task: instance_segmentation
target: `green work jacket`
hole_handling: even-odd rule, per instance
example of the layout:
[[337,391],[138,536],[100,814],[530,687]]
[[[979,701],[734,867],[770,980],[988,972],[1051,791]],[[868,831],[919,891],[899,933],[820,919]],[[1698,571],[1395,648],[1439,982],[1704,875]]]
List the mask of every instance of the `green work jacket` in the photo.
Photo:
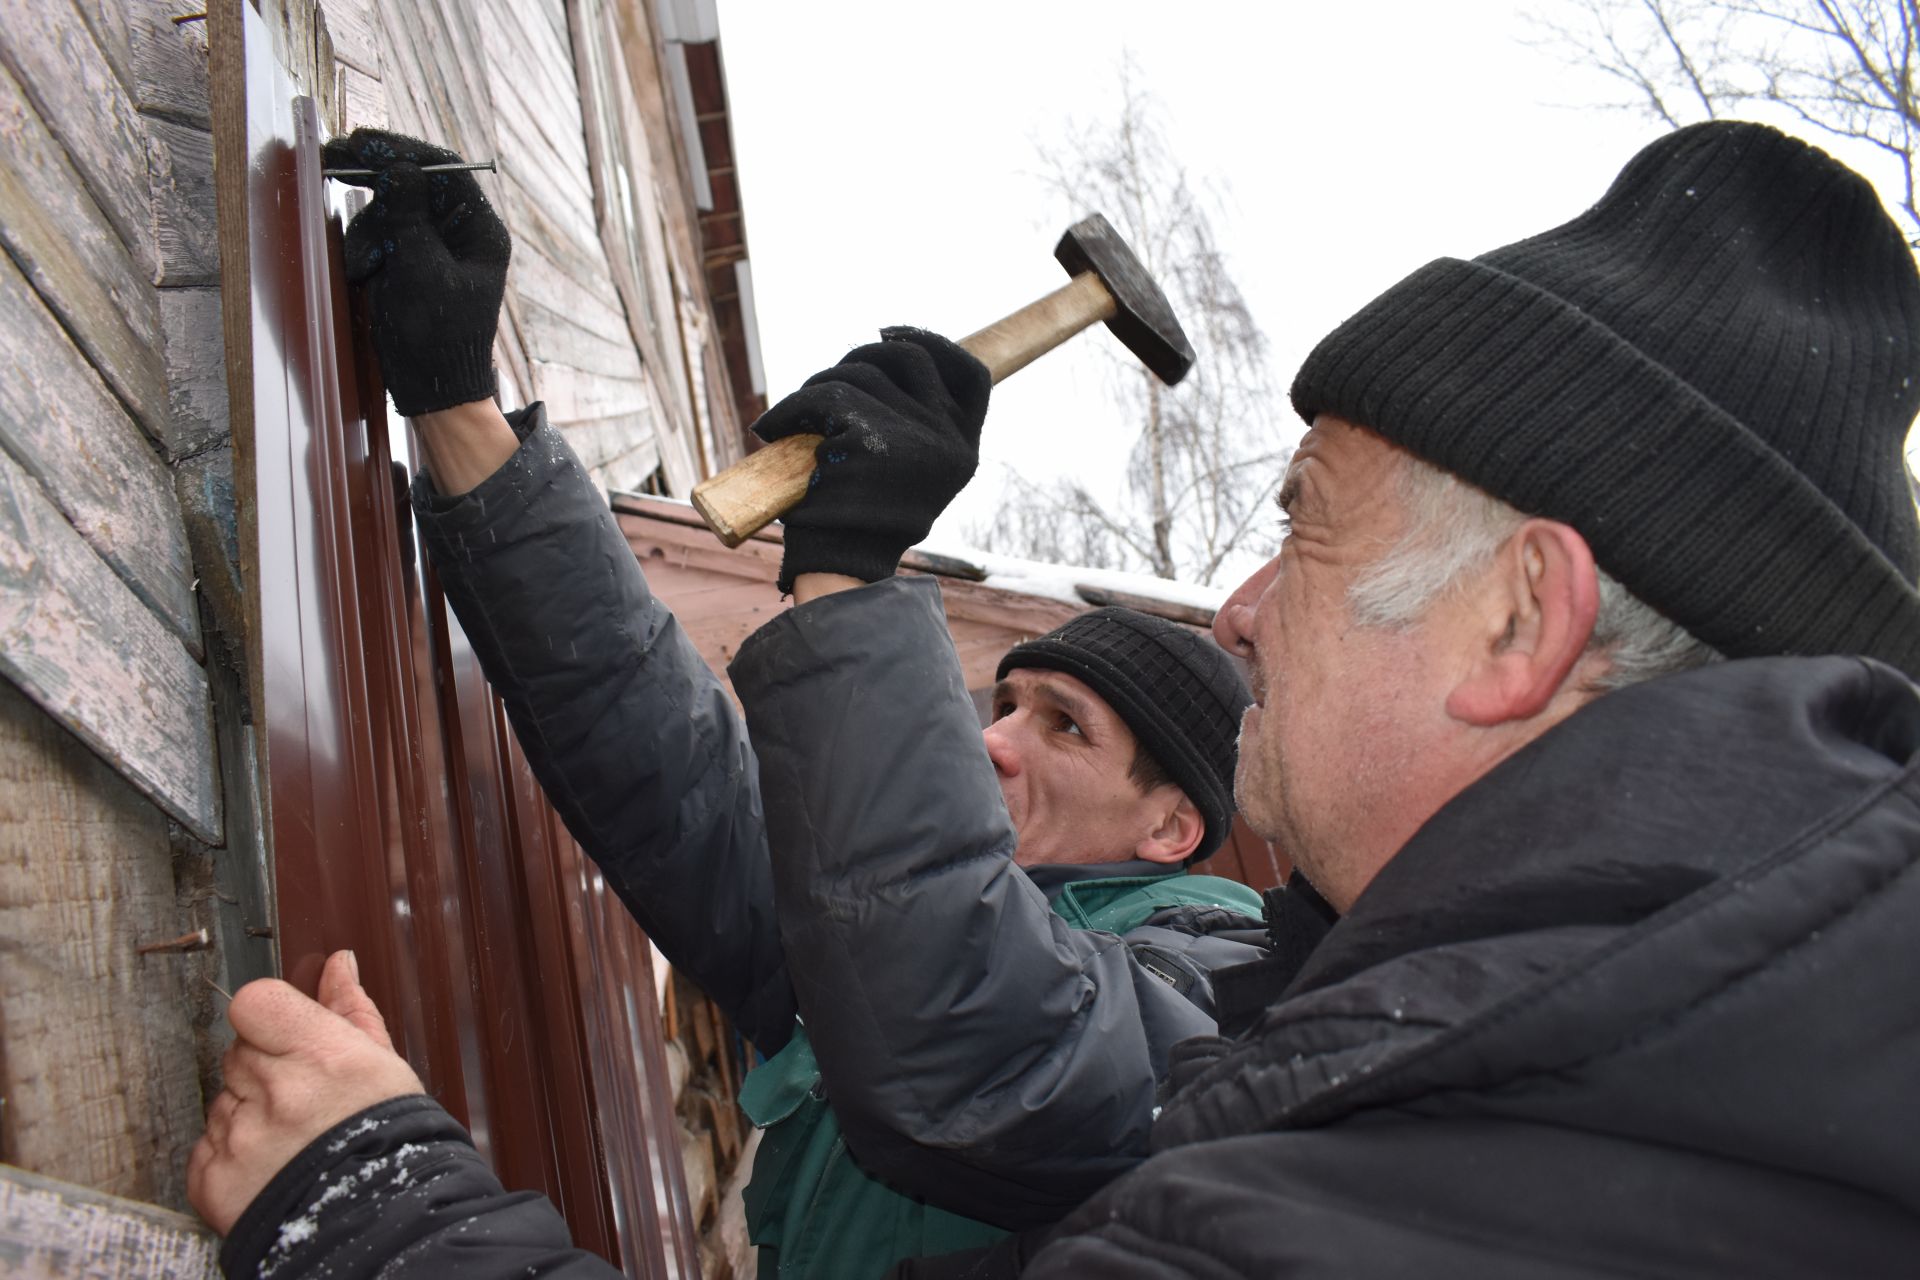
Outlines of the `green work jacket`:
[[[743,1084],[739,1102],[752,1122],[764,1131],[745,1199],[751,1241],[759,1247],[761,1280],[850,1280],[878,1276],[901,1259],[946,1253],[987,1244],[1007,1234],[1002,1228],[942,1210],[867,1175],[852,1157],[825,1094],[813,1049],[802,1027],[779,1053],[752,1071]],[[1260,896],[1245,885],[1221,878],[1176,872],[1164,875],[1081,880],[1064,884],[1052,901],[1053,911],[1072,927],[1124,935],[1168,908],[1223,907],[1241,916],[1260,916]]]

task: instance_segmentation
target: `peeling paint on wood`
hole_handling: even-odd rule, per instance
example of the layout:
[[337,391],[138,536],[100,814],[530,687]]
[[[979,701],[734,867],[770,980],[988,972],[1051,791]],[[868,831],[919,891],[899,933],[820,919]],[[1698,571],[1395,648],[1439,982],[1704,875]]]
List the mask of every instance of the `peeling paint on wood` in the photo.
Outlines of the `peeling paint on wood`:
[[6,455],[0,453],[0,671],[205,843],[220,844],[222,828],[206,677],[181,644],[77,534],[33,479]]
[[137,945],[178,934],[198,923],[177,903],[167,820],[149,801],[12,687],[0,685],[0,932],[0,1017],[7,1029],[0,1084],[8,1103],[4,1162],[117,1195],[185,1209],[185,1161],[203,1126],[191,1020],[207,958],[187,955],[139,956]]
[[33,285],[146,430],[158,437],[165,405],[157,304],[145,269],[136,264],[10,72],[0,66],[0,239]]
[[140,123],[128,93],[71,0],[39,0],[31,21],[0,22],[0,57],[27,91],[50,132],[58,139],[135,262],[150,276],[155,257],[149,224],[145,151]]
[[151,215],[156,257],[156,283],[166,287],[218,285],[219,263],[210,135],[203,129],[156,118],[147,118],[147,153],[152,199]]
[[167,468],[13,265],[0,254],[0,330],[9,336],[0,350],[0,445],[37,480],[88,544],[197,656],[200,646],[198,616],[191,593],[193,568]]
[[138,1275],[145,1280],[219,1280],[218,1260],[219,1240],[201,1222],[192,1218],[0,1165],[0,1277],[42,1280],[93,1280],[97,1277]]

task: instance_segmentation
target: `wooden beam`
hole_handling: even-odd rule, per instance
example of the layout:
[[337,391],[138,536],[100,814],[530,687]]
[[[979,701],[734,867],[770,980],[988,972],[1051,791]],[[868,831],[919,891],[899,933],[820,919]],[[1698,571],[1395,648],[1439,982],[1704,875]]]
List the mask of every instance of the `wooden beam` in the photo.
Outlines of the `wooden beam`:
[[149,268],[141,265],[129,253],[12,74],[0,66],[0,242],[142,426],[165,443],[166,390],[161,369],[159,319]]
[[32,478],[10,457],[0,453],[0,671],[205,843],[222,843],[222,822],[206,676],[181,644],[83,540]]
[[87,1280],[101,1276],[141,1275],[162,1280],[219,1280],[219,1239],[196,1219],[0,1165],[0,1259],[5,1259],[6,1275],[43,1277],[47,1280]]
[[89,545],[195,654],[200,655],[199,619],[191,590],[194,571],[169,472],[153,447],[132,422],[23,277],[0,254],[0,330],[9,336],[0,353],[0,446],[37,481]]
[[0,872],[0,1015],[6,1034],[0,1089],[7,1101],[0,1160],[109,1193],[185,1208],[185,1159],[203,1127],[192,1024],[194,1012],[209,1003],[212,953],[138,955],[138,945],[178,935],[209,922],[203,904],[178,901],[166,816],[14,689],[0,684]]

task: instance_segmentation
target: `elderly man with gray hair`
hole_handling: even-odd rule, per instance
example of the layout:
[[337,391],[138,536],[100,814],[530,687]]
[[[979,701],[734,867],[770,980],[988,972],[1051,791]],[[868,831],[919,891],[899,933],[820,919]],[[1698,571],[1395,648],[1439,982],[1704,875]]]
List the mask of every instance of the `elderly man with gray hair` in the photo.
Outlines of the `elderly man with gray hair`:
[[1062,1276],[1910,1276],[1920,1255],[1920,1015],[1911,988],[1920,967],[1920,525],[1902,451],[1920,401],[1920,282],[1911,253],[1867,182],[1815,148],[1758,125],[1716,121],[1662,137],[1635,158],[1594,208],[1558,229],[1469,261],[1438,260],[1394,286],[1322,341],[1296,377],[1293,404],[1312,425],[1279,494],[1292,534],[1219,613],[1215,636],[1255,671],[1235,790],[1246,818],[1284,848],[1343,917],[1303,965],[1274,958],[1242,984],[1244,1035],[1181,1045],[1149,1159],[1050,1232],[951,1273]]

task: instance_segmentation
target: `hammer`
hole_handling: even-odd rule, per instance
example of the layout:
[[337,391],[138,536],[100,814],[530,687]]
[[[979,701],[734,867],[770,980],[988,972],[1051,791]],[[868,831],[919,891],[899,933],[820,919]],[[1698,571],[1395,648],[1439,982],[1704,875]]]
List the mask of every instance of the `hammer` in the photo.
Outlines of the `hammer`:
[[[1195,355],[1166,298],[1135,255],[1103,216],[1096,213],[1069,228],[1055,247],[1055,256],[1071,277],[1067,284],[964,339],[959,344],[984,364],[995,384],[1100,320],[1164,383],[1174,385],[1189,371]],[[779,439],[695,487],[690,496],[694,507],[725,546],[733,547],[802,501],[816,463],[815,451],[823,436],[800,434]]]

